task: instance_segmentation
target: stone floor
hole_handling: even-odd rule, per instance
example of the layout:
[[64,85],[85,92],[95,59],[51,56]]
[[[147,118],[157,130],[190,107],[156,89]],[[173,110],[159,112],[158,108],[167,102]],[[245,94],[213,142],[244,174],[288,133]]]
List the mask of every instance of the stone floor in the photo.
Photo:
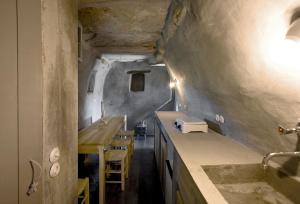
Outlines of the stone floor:
[[[123,193],[120,189],[120,185],[111,184],[107,185],[106,192],[106,204],[163,204],[163,198],[162,193],[160,187],[159,179],[155,163],[153,145],[154,137],[147,137],[146,139],[143,137],[139,137],[135,139],[135,147],[134,154],[130,168],[129,177],[126,181],[125,191]],[[98,174],[97,176],[98,168],[98,159],[96,155],[94,156],[90,156],[87,158],[79,158],[79,164],[81,167],[79,173],[79,177],[83,177],[89,175],[90,179],[91,200],[91,204],[98,204]]]

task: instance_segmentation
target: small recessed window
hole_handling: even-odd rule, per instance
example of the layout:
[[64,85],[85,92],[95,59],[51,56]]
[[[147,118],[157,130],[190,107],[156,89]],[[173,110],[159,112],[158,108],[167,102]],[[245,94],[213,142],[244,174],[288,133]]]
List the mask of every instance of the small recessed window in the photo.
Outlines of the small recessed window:
[[136,74],[132,74],[131,83],[131,85],[130,90],[134,92],[143,92],[145,88],[145,74],[143,73],[134,73]]
[[149,73],[150,71],[151,70],[148,70],[144,71],[130,71],[126,73],[131,74],[131,80],[130,87],[130,91],[135,92],[143,92],[145,89],[145,73]]

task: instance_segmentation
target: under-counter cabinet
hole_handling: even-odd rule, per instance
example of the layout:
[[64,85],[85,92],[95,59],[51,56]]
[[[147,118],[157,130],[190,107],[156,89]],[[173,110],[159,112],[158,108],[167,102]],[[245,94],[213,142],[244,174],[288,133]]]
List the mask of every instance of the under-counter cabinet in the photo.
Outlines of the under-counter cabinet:
[[154,130],[154,147],[155,159],[157,168],[160,169],[160,130],[159,125],[157,120],[155,121]]
[[[206,133],[201,133],[197,132],[184,134],[174,126],[174,121],[178,118],[187,117],[185,113],[179,112],[156,112],[156,120],[157,131],[155,140],[157,149],[161,150],[160,153],[163,154],[163,158],[159,155],[157,158],[160,162],[158,169],[160,173],[164,172],[163,180],[164,188],[163,188],[166,204],[203,204],[207,203],[218,204],[228,204],[229,203],[213,181],[211,176],[207,174],[206,166],[216,166],[220,171],[224,172],[223,166],[233,165],[241,166],[257,164],[259,166],[262,156],[243,145],[235,141],[229,137],[225,137],[211,130]],[[230,196],[237,193],[232,192]],[[162,159],[167,161],[162,163]]]
[[161,187],[163,191],[163,194],[165,194],[165,182],[166,184],[165,180],[166,176],[165,174],[166,164],[165,165],[167,154],[166,156],[167,152],[167,143],[163,135],[161,135],[160,138],[160,167],[159,172],[161,184]]
[[181,159],[179,155],[176,151],[172,142],[158,119],[157,118],[155,125],[155,153],[158,170],[162,189],[165,201],[166,204],[197,204],[206,203],[193,179],[192,178],[188,170]]
[[172,194],[174,202],[172,203],[179,204],[203,204],[207,203],[200,192],[197,186],[183,162],[177,152],[175,151],[174,155],[173,180],[173,190]]
[[156,120],[155,125],[155,148],[154,146],[155,152],[156,162],[159,174],[161,185],[161,187],[165,201],[166,204],[172,204],[172,194],[173,190],[172,186],[173,168],[172,170],[173,164],[173,146],[167,135],[163,132],[161,125],[158,120]]

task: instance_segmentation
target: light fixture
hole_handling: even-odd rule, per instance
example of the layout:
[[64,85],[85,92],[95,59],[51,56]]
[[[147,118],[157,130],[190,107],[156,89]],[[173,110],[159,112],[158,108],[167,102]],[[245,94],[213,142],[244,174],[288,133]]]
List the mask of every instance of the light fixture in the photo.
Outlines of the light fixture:
[[154,64],[150,66],[157,67],[165,67],[166,65],[162,63],[158,64]]
[[274,29],[270,27],[268,38],[266,38],[262,41],[263,49],[262,48],[264,58],[269,66],[267,68],[270,73],[269,77],[273,76],[277,79],[287,80],[290,83],[295,80],[296,83],[299,84],[300,70],[300,62],[299,58],[300,48],[300,18],[292,18],[294,19],[288,26],[284,20],[273,27]]
[[176,79],[172,79],[174,80],[171,80],[169,85],[171,89],[172,88],[173,88],[177,86],[178,82]]
[[297,19],[291,24],[289,29],[286,35],[286,39],[296,41],[300,41],[300,18]]

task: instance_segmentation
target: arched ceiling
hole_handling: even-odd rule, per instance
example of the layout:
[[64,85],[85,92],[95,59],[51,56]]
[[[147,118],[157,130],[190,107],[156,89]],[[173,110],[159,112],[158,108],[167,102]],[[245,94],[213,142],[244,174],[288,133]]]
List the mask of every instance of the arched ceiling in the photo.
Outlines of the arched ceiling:
[[151,53],[155,52],[156,45],[156,41],[160,38],[160,34],[164,24],[170,2],[170,0],[80,0],[79,9],[79,20],[83,27],[84,35],[84,39],[90,42],[90,44],[101,52],[112,52]]

